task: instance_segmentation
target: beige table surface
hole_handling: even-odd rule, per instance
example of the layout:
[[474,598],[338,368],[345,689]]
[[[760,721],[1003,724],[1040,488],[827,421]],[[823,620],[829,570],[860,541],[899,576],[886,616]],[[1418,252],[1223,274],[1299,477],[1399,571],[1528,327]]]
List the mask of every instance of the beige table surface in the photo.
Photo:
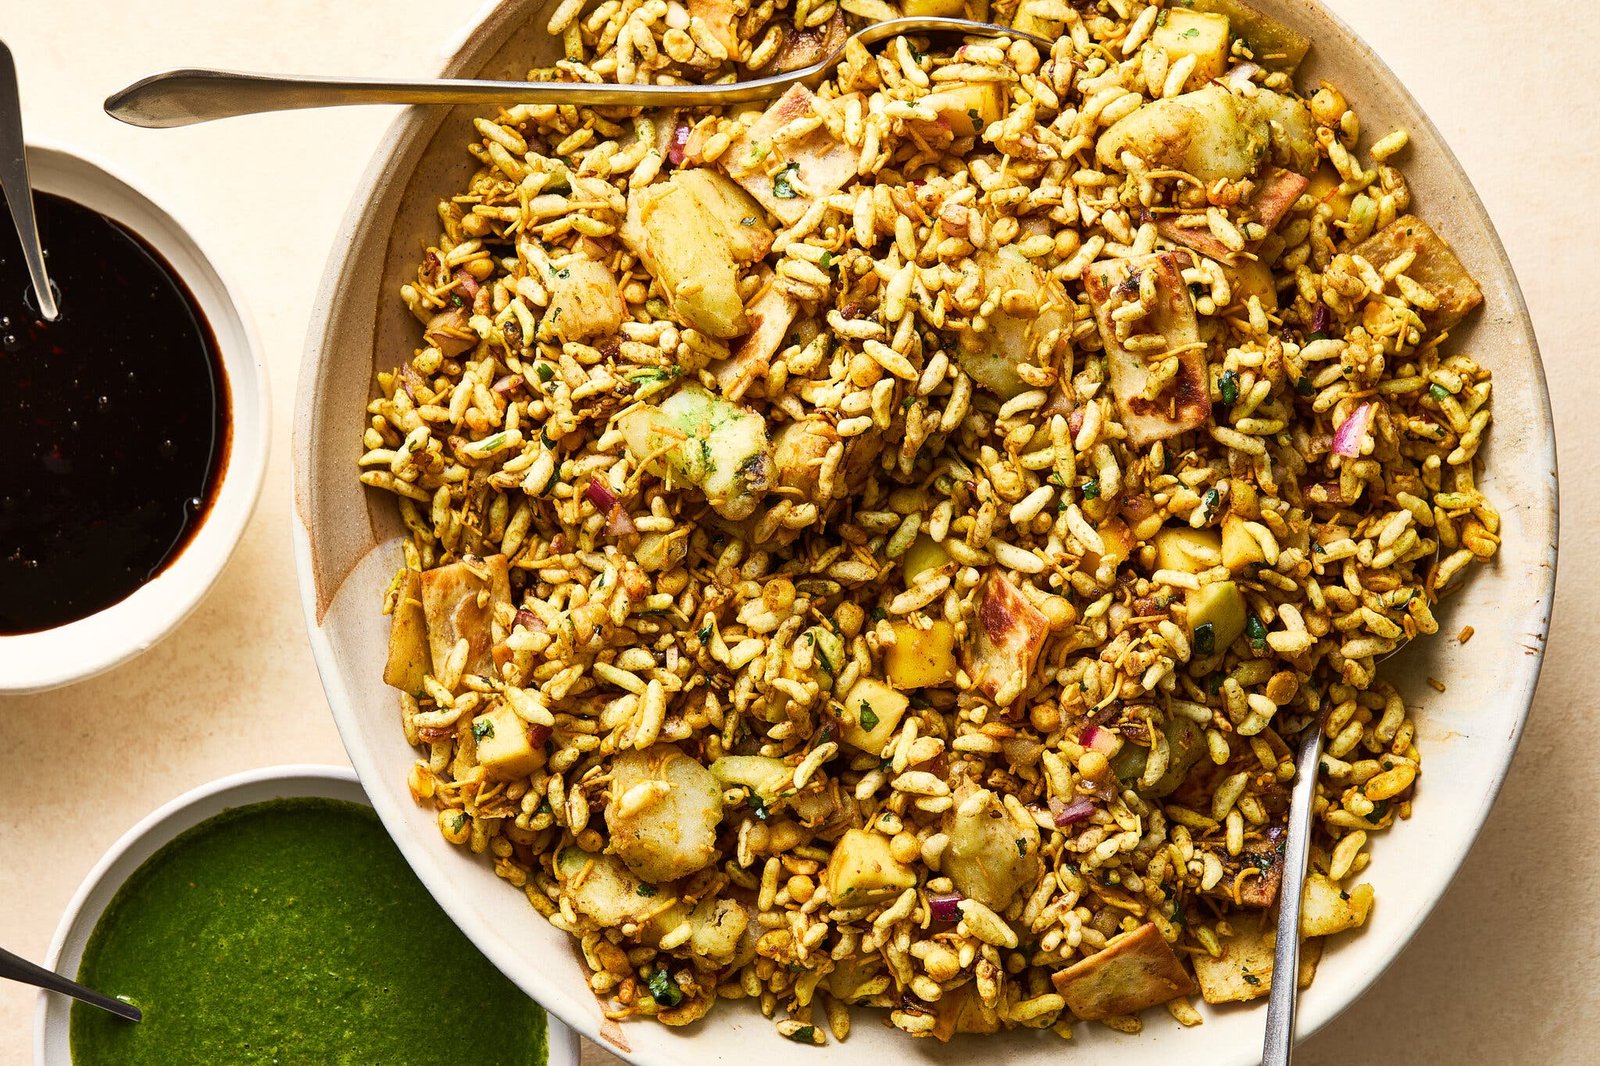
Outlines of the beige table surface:
[[[344,762],[303,631],[291,555],[289,440],[302,340],[333,231],[392,113],[382,108],[248,118],[180,131],[134,131],[101,115],[107,93],[151,71],[176,66],[422,76],[433,73],[478,0],[162,0],[75,4],[59,0],[0,0],[0,33],[18,57],[30,134],[92,153],[144,187],[188,225],[245,292],[260,328],[273,385],[273,454],[265,491],[240,548],[208,599],[173,637],[134,663],[65,692],[0,702],[0,945],[41,958],[65,903],[98,856],[134,821],[176,794],[223,774],[276,762]],[[1497,222],[1522,281],[1544,351],[1560,431],[1564,506],[1560,605],[1537,704],[1502,798],[1456,884],[1414,943],[1362,1001],[1305,1047],[1297,1061],[1312,1066],[1444,1062],[1574,1064],[1600,1061],[1590,1043],[1600,1012],[1600,892],[1592,885],[1600,848],[1600,724],[1583,687],[1582,633],[1600,631],[1592,590],[1600,579],[1594,531],[1600,518],[1593,347],[1600,328],[1592,279],[1594,210],[1600,194],[1600,104],[1578,91],[1591,75],[1593,22],[1572,17],[1588,6],[1553,0],[1330,0],[1402,76],[1454,146]],[[34,994],[0,983],[0,1066],[28,1062]],[[615,1061],[591,1047],[586,1062]]]

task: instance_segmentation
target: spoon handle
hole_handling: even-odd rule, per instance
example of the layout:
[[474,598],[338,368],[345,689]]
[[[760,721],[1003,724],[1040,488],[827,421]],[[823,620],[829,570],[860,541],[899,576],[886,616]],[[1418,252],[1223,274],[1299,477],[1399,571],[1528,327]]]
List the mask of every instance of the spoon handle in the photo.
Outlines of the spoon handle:
[[56,321],[59,315],[54,292],[48,278],[37,229],[22,126],[19,84],[12,54],[4,43],[0,41],[0,191],[9,207],[41,314],[48,321]]
[[1284,858],[1284,871],[1279,893],[1279,909],[1272,981],[1267,1010],[1262,1066],[1289,1066],[1293,1049],[1298,988],[1300,945],[1299,931],[1303,889],[1307,871],[1315,791],[1324,738],[1320,721],[1312,721],[1300,738],[1296,758],[1296,776],[1291,798]]
[[[144,78],[108,97],[105,112],[126,123],[151,128],[168,128],[253,113],[356,104],[557,104],[648,107],[715,106],[771,100],[798,82],[814,88],[838,65],[845,52],[844,44],[807,67],[755,79],[706,85],[685,85],[455,80],[372,80],[303,76],[276,76],[205,69],[174,70]],[[898,34],[949,34],[1030,41],[1048,54],[1052,40],[1007,27],[963,19],[942,17],[901,17],[866,25],[849,38],[865,47]]]
[[130,1021],[137,1022],[142,1019],[142,1013],[138,1007],[84,987],[4,949],[0,949],[0,977],[66,995],[105,1010]]
[[677,85],[459,80],[387,81],[304,76],[278,76],[204,69],[173,70],[144,78],[110,96],[104,104],[107,114],[130,124],[150,128],[168,128],[255,113],[358,104],[557,104],[655,107],[714,106],[774,99],[792,84],[822,72],[810,68],[750,81],[712,85]]

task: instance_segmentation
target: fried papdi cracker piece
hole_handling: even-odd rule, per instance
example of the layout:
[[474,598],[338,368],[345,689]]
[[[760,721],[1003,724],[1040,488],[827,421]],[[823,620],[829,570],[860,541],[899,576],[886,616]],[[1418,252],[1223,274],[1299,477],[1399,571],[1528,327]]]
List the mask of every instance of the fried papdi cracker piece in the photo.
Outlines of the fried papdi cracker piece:
[[1088,1021],[1135,1013],[1178,996],[1194,993],[1195,984],[1154,923],[1147,923],[1134,931],[1115,938],[1100,952],[1053,975],[1053,984],[1074,1014]]

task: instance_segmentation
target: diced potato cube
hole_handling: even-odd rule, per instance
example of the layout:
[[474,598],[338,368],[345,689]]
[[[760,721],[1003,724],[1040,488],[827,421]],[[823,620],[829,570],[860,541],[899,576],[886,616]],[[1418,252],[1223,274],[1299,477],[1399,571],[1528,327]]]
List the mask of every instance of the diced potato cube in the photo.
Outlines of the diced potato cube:
[[[420,576],[423,604],[427,625],[433,673],[441,676],[459,640],[465,638],[468,642],[465,672],[487,677],[494,676],[492,652],[494,646],[493,617],[496,604],[510,602],[509,571],[505,555],[495,555],[481,560],[461,561],[423,571]],[[480,592],[487,594],[480,603]]]
[[917,101],[920,106],[930,107],[939,115],[938,122],[950,130],[955,137],[979,136],[988,125],[1001,117],[1005,100],[1001,82],[985,82],[964,84],[932,92]]
[[563,341],[582,341],[616,334],[626,311],[616,278],[604,264],[582,255],[569,255],[552,264],[552,274],[545,281],[551,293],[551,301],[540,322],[540,331]]
[[1195,529],[1185,526],[1169,527],[1159,529],[1154,538],[1157,567],[1194,574],[1202,573],[1221,564],[1221,546],[1219,534],[1212,529]]
[[1087,552],[1082,561],[1082,569],[1088,573],[1094,573],[1102,563],[1108,561],[1114,566],[1119,566],[1128,558],[1135,546],[1135,540],[1132,531],[1122,519],[1114,517],[1106,520],[1097,528],[1104,550],[1099,553]]
[[385,683],[414,695],[423,692],[423,680],[431,666],[427,625],[421,597],[421,580],[418,571],[406,569],[401,577],[396,601],[391,617],[391,628],[387,659],[383,676]]
[[1154,923],[1147,923],[1132,932],[1115,937],[1099,952],[1053,975],[1053,984],[1074,1014],[1088,1021],[1135,1013],[1178,996],[1192,994],[1195,984]]
[[1096,146],[1097,159],[1105,166],[1122,169],[1121,154],[1128,151],[1152,168],[1170,167],[1184,170],[1208,184],[1220,179],[1236,180],[1256,173],[1269,158],[1298,173],[1308,172],[1319,159],[1314,122],[1307,105],[1299,99],[1259,87],[1249,98],[1234,94],[1220,82],[1211,82],[1192,92],[1148,102],[1116,122],[1100,136]]
[[1006,292],[1024,293],[1034,299],[1034,312],[996,310],[984,332],[963,331],[958,337],[956,360],[978,385],[1007,399],[1029,389],[1016,370],[1018,364],[1046,365],[1053,349],[1061,344],[1071,302],[1062,285],[1009,244],[996,252],[980,252],[972,258],[982,274],[984,290],[998,298]]
[[1322,874],[1312,873],[1306,878],[1301,917],[1301,930],[1303,937],[1328,936],[1364,925],[1374,900],[1374,890],[1370,884],[1360,884],[1345,890]]
[[1193,90],[1222,75],[1227,69],[1231,43],[1229,20],[1225,15],[1201,12],[1172,7],[1162,13],[1150,38],[1151,44],[1164,50],[1173,65],[1185,56],[1195,56],[1195,68],[1183,87],[1187,90]]
[[1251,567],[1265,562],[1265,556],[1260,544],[1245,527],[1245,519],[1236,514],[1231,513],[1223,517],[1221,549],[1222,562],[1230,572],[1236,575]]
[[1210,12],[1228,17],[1233,34],[1246,42],[1257,63],[1268,71],[1294,72],[1309,50],[1309,38],[1287,25],[1265,14],[1241,0],[1185,0],[1185,5],[1198,12]]
[[965,9],[965,0],[904,0],[902,7],[902,14],[907,17],[963,17]]
[[1021,822],[994,791],[972,787],[969,783],[957,789],[954,806],[946,813],[942,826],[949,839],[939,869],[950,878],[958,892],[1002,913],[1023,887],[1032,888],[1039,878],[1041,868],[1039,827],[1029,818]]
[[1020,0],[1012,24],[1018,30],[1051,39],[1061,36],[1065,24],[1058,18],[1046,17],[1059,11],[1060,5],[1048,3],[1044,0]]
[[844,711],[842,726],[842,738],[845,742],[870,755],[878,755],[897,730],[909,703],[908,698],[882,682],[872,678],[860,678],[843,699]]
[[774,215],[788,225],[798,222],[815,200],[833,194],[855,177],[858,152],[832,136],[826,124],[817,125],[797,135],[792,131],[817,116],[817,97],[803,85],[795,84],[731,145],[722,159],[730,175]]
[[1048,621],[1003,574],[996,572],[989,577],[981,594],[976,625],[972,627],[964,652],[968,673],[975,679],[977,688],[1001,706],[1008,706],[1022,695],[1030,681],[1049,628]]
[[643,750],[629,750],[618,755],[612,764],[609,798],[604,814],[610,849],[636,875],[654,884],[674,880],[701,870],[716,859],[715,832],[722,816],[722,788],[708,768],[670,743],[659,743]]
[[1483,301],[1483,291],[1446,242],[1421,219],[1409,214],[1398,219],[1359,245],[1354,251],[1380,270],[1408,250],[1417,256],[1405,273],[1438,300],[1438,308],[1418,312],[1427,329],[1436,333],[1451,328]]
[[954,676],[957,666],[955,654],[955,631],[952,623],[938,618],[925,630],[908,621],[893,622],[896,643],[885,651],[885,669],[889,681],[899,689],[911,689],[944,684]]
[[[1187,614],[1192,638],[1198,643],[1198,632],[1202,626],[1210,625],[1212,635],[1210,643],[1215,652],[1225,651],[1244,631],[1246,623],[1246,609],[1242,595],[1233,581],[1215,581],[1186,593]],[[1196,657],[1206,654],[1196,647]]]
[[1270,314],[1279,308],[1278,294],[1270,265],[1258,259],[1241,259],[1232,265],[1223,264],[1223,272],[1229,283],[1233,305],[1241,309],[1246,307],[1251,296],[1258,298],[1264,311]]
[[922,573],[946,565],[950,560],[948,553],[941,543],[934,540],[926,534],[919,534],[901,558],[902,571],[905,580],[908,584],[914,581]]
[[636,462],[653,455],[673,474],[700,488],[713,508],[727,519],[740,520],[749,517],[771,486],[772,456],[767,440],[765,419],[754,411],[713,394],[698,385],[684,385],[658,406],[646,403],[636,407],[619,420],[619,428]]
[[1184,170],[1208,184],[1218,179],[1236,180],[1254,172],[1264,158],[1270,142],[1270,131],[1264,125],[1246,121],[1234,96],[1220,84],[1210,83],[1195,91],[1146,103],[1115,123],[1100,136],[1095,153],[1103,165],[1120,167],[1120,154],[1127,150],[1151,167],[1170,167]]
[[471,729],[476,742],[478,763],[492,779],[508,780],[526,777],[543,763],[543,752],[532,745],[529,728],[509,705],[502,705],[487,713],[474,718]]
[[1309,179],[1307,191],[1318,204],[1325,204],[1331,209],[1333,220],[1338,221],[1346,219],[1353,201],[1353,196],[1343,191],[1341,178],[1337,171],[1329,164],[1324,163],[1313,171]]
[[726,177],[702,167],[675,171],[668,180],[630,191],[627,217],[620,235],[663,289],[673,313],[686,323],[716,338],[729,339],[743,335],[749,329],[738,287],[739,266],[761,257],[770,247],[773,235],[757,205]]
[[889,838],[869,830],[849,829],[835,845],[823,876],[833,905],[846,908],[861,906],[893,898],[916,885],[917,877],[912,868],[894,859],[890,849]]
[[555,873],[559,881],[567,884],[582,875],[576,887],[567,887],[575,908],[603,927],[642,922],[659,909],[656,892],[643,893],[640,889],[644,882],[636,876],[614,855],[585,852],[573,845],[561,850],[556,857]]
[[[1191,259],[1186,252],[1162,252],[1131,259],[1108,259],[1092,265],[1085,275],[1085,286],[1093,307],[1105,349],[1115,406],[1131,443],[1138,449],[1210,422],[1211,404],[1206,355],[1192,298],[1181,274]],[[1169,380],[1156,377],[1157,363],[1145,354],[1128,350],[1118,336],[1113,316],[1130,285],[1136,293],[1143,273],[1152,272],[1158,295],[1156,304],[1140,323],[1139,332],[1164,335],[1168,349],[1177,352]]]

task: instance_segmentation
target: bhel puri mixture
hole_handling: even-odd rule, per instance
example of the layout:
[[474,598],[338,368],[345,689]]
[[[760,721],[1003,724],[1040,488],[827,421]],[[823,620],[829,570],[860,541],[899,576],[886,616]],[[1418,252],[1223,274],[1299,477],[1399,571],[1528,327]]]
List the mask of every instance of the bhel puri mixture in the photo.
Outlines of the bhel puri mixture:
[[1082,1019],[1137,1033],[1147,1007],[1198,1025],[1196,1004],[1251,1000],[1268,992],[1293,736],[1319,719],[1325,735],[1303,929],[1308,982],[1324,938],[1363,926],[1372,905],[1368,840],[1408,815],[1421,760],[1408,707],[1375,666],[1412,636],[1435,633],[1437,595],[1497,549],[1499,518],[1475,482],[1491,392],[1490,373],[1447,339],[1483,296],[1445,241],[1410,211],[1403,130],[1367,137],[1338,87],[1294,84],[1308,39],[1236,0],[601,0],[564,0],[549,19],[565,55],[538,80],[699,83],[763,76],[815,62],[860,25],[902,14],[969,15],[1054,40],[895,37],[873,51],[852,44],[830,79],[763,105],[680,111],[517,105],[476,120],[475,175],[438,206],[441,232],[400,294],[423,326],[415,353],[376,377],[360,478],[393,496],[405,529],[385,679],[401,691],[401,727],[419,752],[408,782],[450,843],[469,847],[579,947],[607,1016],[691,1024],[723,999],[751,999],[795,1042],[845,1039],[854,1007],[875,1007],[911,1036],[1071,1028]]

